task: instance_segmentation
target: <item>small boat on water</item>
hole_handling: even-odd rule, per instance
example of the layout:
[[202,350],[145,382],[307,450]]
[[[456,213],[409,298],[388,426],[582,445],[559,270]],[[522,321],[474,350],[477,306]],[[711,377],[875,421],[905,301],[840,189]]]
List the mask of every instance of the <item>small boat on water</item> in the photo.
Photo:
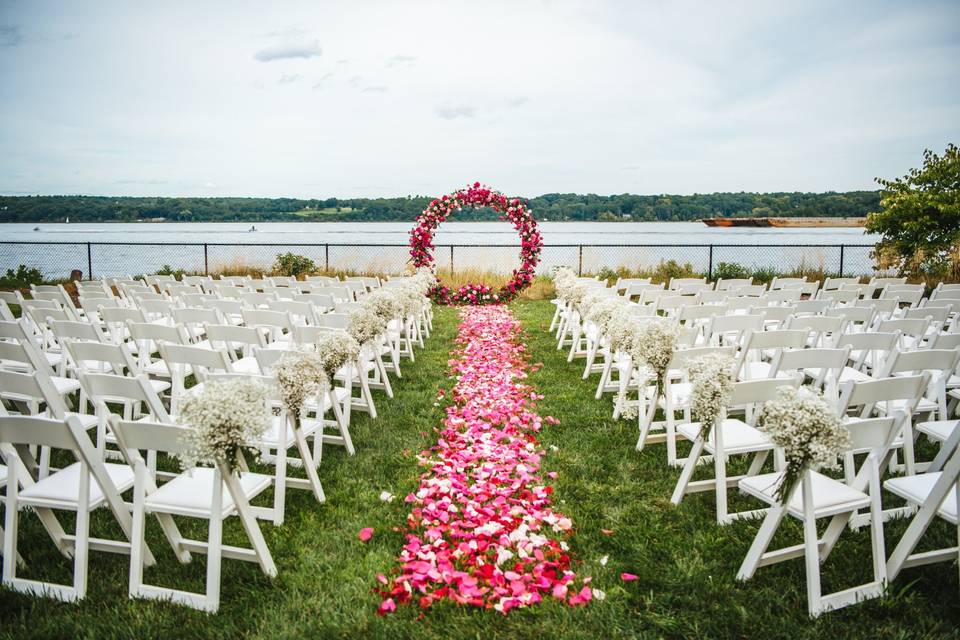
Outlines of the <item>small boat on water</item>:
[[252,227],[247,231],[250,232],[256,232],[257,230],[258,229],[254,226],[250,226]]
[[39,226],[35,227],[34,227],[33,231],[39,231],[41,230]]
[[788,227],[795,228],[840,228],[863,227],[866,221],[864,217],[851,218],[829,217],[778,217],[752,218],[748,217],[738,218],[716,218],[702,219],[703,223],[711,227],[769,227],[784,228]]

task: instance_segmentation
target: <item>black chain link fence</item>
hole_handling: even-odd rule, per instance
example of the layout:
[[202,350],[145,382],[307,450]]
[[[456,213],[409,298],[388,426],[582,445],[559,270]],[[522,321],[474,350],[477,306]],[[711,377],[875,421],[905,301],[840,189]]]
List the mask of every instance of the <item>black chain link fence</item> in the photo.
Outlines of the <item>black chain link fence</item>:
[[[73,270],[81,270],[85,279],[154,273],[165,268],[200,274],[271,270],[278,254],[293,253],[311,258],[317,269],[364,273],[389,274],[404,271],[409,261],[409,247],[403,244],[228,244],[116,243],[0,242],[0,273],[22,265],[39,268],[47,280],[66,279]],[[743,270],[750,272],[788,273],[800,271],[847,276],[869,276],[878,274],[871,256],[873,245],[751,245],[741,244],[603,245],[545,245],[537,272],[547,274],[556,266],[569,266],[583,274],[596,273],[603,269],[639,272],[655,270],[663,265],[712,276]],[[455,272],[471,270],[509,274],[519,263],[517,245],[461,245],[437,245],[434,254],[437,267]]]

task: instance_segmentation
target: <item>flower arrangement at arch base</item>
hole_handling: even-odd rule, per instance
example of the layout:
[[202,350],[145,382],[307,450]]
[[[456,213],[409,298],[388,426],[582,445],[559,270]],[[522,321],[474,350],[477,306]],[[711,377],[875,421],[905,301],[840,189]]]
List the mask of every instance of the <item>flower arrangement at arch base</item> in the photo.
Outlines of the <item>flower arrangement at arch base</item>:
[[417,219],[415,227],[410,231],[410,254],[414,268],[426,267],[433,270],[435,262],[432,253],[434,249],[433,240],[437,227],[455,212],[466,207],[489,207],[499,212],[501,220],[509,221],[520,236],[520,266],[512,271],[511,278],[497,290],[484,283],[470,283],[455,290],[438,283],[429,290],[428,295],[436,304],[461,305],[477,305],[505,303],[514,299],[532,283],[543,246],[543,240],[531,211],[521,199],[509,199],[503,194],[475,181],[473,185],[432,201]]

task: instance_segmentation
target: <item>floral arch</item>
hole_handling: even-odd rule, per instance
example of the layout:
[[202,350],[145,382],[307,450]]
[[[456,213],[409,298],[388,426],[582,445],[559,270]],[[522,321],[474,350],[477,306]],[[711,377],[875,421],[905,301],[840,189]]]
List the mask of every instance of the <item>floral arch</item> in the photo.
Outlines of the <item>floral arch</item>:
[[427,267],[433,270],[435,265],[433,238],[438,227],[455,212],[466,207],[491,207],[500,214],[500,219],[511,222],[521,239],[520,266],[512,271],[511,278],[496,291],[487,285],[476,283],[467,284],[454,291],[439,283],[430,290],[429,295],[437,304],[470,305],[495,304],[511,301],[532,283],[543,246],[543,241],[531,212],[526,203],[518,199],[509,199],[501,193],[475,181],[473,185],[433,200],[416,220],[415,226],[410,232],[410,254],[414,268]]

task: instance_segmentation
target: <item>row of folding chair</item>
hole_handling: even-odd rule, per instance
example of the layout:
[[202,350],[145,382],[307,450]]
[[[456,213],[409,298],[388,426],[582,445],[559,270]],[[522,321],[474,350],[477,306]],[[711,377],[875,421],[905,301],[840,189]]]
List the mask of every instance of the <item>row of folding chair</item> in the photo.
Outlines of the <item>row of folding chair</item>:
[[[657,312],[680,326],[682,343],[670,363],[662,393],[628,355],[603,351],[604,336],[560,300],[555,325],[558,348],[570,348],[568,359],[587,358],[583,378],[602,373],[596,396],[635,388],[639,428],[638,451],[665,442],[667,464],[682,468],[670,501],[677,505],[692,493],[712,492],[718,524],[759,517],[764,519],[736,577],[748,581],[760,566],[805,557],[808,604],[810,616],[879,596],[903,568],[934,562],[957,560],[957,546],[921,552],[915,551],[931,522],[939,518],[957,527],[957,489],[960,473],[960,420],[955,419],[960,355],[960,335],[952,321],[952,304],[924,305],[882,297],[860,298],[848,305],[826,298],[797,309],[797,300],[782,307],[757,307],[744,314],[732,313],[726,305],[693,304],[654,312],[625,300],[624,308],[633,311],[639,324]],[[776,489],[784,474],[785,456],[755,424],[763,404],[776,399],[779,389],[807,384],[825,394],[850,431],[853,447],[843,458],[840,478],[809,469],[782,505],[776,498]],[[685,371],[690,362],[709,353],[730,357],[733,392],[726,409],[710,430],[691,420],[689,404],[693,386]],[[869,527],[873,580],[830,594],[823,594],[819,570],[846,529],[856,530]],[[803,543],[771,551],[775,533],[787,515],[803,523]],[[890,555],[885,552],[884,523],[894,517],[911,517],[910,524]],[[920,434],[941,445],[933,461],[918,461],[913,444]],[[730,487],[761,503],[757,508],[732,512],[728,496]],[[730,462],[741,456],[749,460],[745,474],[729,476]],[[885,508],[881,486],[904,504]],[[818,534],[817,520],[830,520],[823,534]],[[831,283],[830,292],[855,283]],[[900,283],[876,283],[879,290]],[[660,411],[665,419],[658,423],[653,419]],[[765,309],[786,309],[768,314]]]
[[[343,446],[350,455],[356,452],[349,431],[351,410],[362,409],[377,417],[371,391],[381,390],[392,398],[390,376],[400,377],[399,357],[414,359],[413,352],[429,334],[432,315],[426,300],[422,312],[391,321],[381,337],[363,348],[360,358],[342,367],[322,396],[308,400],[298,421],[287,416],[272,374],[276,363],[286,351],[314,342],[325,332],[346,330],[349,311],[320,314],[317,324],[295,323],[290,312],[267,308],[241,307],[239,324],[230,324],[219,308],[175,308],[167,322],[145,316],[141,307],[100,307],[100,317],[80,313],[73,318],[32,315],[0,321],[0,446],[4,461],[1,484],[6,483],[3,582],[15,590],[73,600],[85,595],[89,551],[130,553],[130,596],[166,599],[211,611],[218,608],[222,557],[258,562],[268,576],[277,571],[256,521],[264,518],[279,526],[284,519],[286,489],[310,490],[321,503],[325,497],[318,473],[324,443]],[[242,376],[253,378],[272,389],[270,398],[271,426],[257,446],[271,473],[227,474],[222,467],[175,474],[158,467],[158,458],[177,454],[183,447],[178,415],[183,400],[215,381]],[[20,509],[31,507],[62,554],[75,557],[74,585],[54,585],[17,577],[23,563],[17,549]],[[206,593],[199,594],[144,583],[144,569],[155,561],[143,538],[146,515],[155,513],[180,562],[188,562],[192,553],[208,554]],[[108,541],[92,539],[87,531],[90,509],[108,505],[122,526],[124,540]],[[181,537],[170,515],[209,519],[209,538],[204,542]],[[239,516],[251,544],[248,549],[222,545],[222,522],[231,515]],[[76,532],[65,534],[53,512],[64,509],[78,513]],[[271,486],[274,494],[271,506],[253,506],[250,501]],[[62,448],[73,454],[77,462],[57,469],[63,458],[52,453]],[[133,490],[133,504],[122,502],[121,494]],[[89,491],[77,493],[76,486],[89,486]]]

